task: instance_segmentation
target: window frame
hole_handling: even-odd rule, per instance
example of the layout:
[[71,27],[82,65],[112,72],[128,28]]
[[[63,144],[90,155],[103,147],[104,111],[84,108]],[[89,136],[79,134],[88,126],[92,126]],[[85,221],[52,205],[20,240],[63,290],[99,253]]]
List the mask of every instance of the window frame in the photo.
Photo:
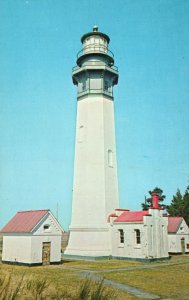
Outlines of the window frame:
[[119,243],[120,245],[124,245],[125,241],[124,230],[122,229],[118,229],[119,235]]
[[46,231],[50,231],[50,224],[45,224],[43,225],[43,229],[46,233]]
[[141,233],[140,229],[136,229],[134,230],[135,232],[135,243],[137,246],[141,245]]

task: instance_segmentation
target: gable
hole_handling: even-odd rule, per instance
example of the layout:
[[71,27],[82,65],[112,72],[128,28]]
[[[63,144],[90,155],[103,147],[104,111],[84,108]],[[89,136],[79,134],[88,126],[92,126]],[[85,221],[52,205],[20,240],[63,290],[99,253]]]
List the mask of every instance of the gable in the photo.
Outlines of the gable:
[[189,234],[189,228],[184,219],[183,219],[177,231],[177,234]]
[[50,211],[47,216],[46,214],[46,217],[42,219],[40,223],[34,228],[33,233],[35,235],[57,235],[62,234],[63,230],[64,231],[59,223],[56,219],[52,214]]

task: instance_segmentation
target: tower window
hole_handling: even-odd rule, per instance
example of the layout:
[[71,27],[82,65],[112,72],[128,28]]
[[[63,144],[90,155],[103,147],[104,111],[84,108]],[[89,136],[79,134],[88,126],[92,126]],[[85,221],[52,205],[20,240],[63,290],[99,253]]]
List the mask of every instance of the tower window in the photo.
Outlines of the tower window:
[[124,233],[123,229],[119,229],[119,242],[122,244],[124,244]]
[[113,154],[112,150],[108,150],[108,165],[109,167],[113,167]]
[[141,244],[141,237],[140,230],[139,229],[135,229],[135,234],[136,244]]
[[84,127],[82,124],[79,128],[78,140],[79,142],[83,142],[84,138]]

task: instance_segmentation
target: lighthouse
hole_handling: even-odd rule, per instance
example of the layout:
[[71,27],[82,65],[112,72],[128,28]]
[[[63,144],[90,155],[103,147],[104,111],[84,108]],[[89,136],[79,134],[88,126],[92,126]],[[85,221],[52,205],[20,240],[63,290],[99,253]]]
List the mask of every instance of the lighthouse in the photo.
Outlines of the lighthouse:
[[72,73],[73,82],[77,89],[77,110],[76,129],[75,152],[74,169],[73,190],[72,213],[69,242],[65,252],[65,256],[93,258],[108,257],[112,254],[110,231],[108,217],[119,205],[116,151],[114,116],[114,105],[113,88],[118,82],[118,69],[114,65],[114,55],[109,49],[110,37],[104,33],[98,31],[98,27],[94,26],[92,32],[86,33],[81,37],[82,49],[77,55],[77,66],[73,68]]

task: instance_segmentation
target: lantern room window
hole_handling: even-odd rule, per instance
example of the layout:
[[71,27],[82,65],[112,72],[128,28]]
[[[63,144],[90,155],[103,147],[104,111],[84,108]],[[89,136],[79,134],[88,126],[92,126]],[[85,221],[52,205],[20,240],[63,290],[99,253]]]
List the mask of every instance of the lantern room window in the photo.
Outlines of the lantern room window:
[[104,82],[104,89],[105,91],[109,91],[109,83],[106,79]]
[[85,91],[86,89],[86,82],[85,80],[82,84],[82,91]]

